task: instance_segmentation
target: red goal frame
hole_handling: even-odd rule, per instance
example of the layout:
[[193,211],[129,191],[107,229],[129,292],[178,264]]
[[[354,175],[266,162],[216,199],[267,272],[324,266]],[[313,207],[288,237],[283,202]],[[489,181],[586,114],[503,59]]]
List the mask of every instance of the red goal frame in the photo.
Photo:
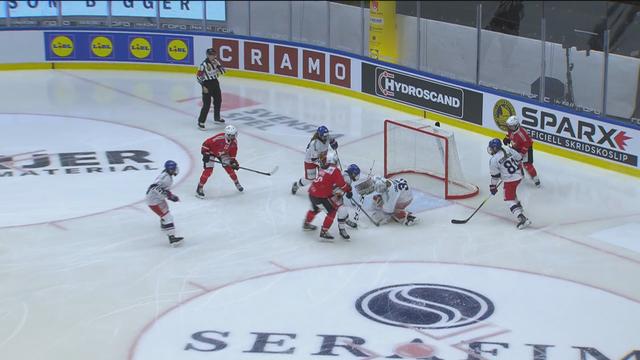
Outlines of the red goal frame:
[[[444,198],[453,200],[458,199],[463,199],[472,197],[478,194],[479,190],[477,186],[470,183],[465,183],[450,179],[449,176],[449,143],[448,138],[434,132],[430,131],[425,127],[420,128],[397,122],[392,120],[386,119],[384,123],[384,176],[386,178],[402,174],[416,174],[429,176],[429,177],[438,179],[444,182]],[[388,172],[388,159],[387,155],[388,151],[388,138],[387,136],[389,124],[425,134],[431,136],[439,138],[444,141],[445,162],[444,171],[444,176],[435,173],[423,171],[418,171],[410,169],[406,169],[395,172]],[[449,194],[449,184],[451,183],[468,190],[469,191],[461,194]]]

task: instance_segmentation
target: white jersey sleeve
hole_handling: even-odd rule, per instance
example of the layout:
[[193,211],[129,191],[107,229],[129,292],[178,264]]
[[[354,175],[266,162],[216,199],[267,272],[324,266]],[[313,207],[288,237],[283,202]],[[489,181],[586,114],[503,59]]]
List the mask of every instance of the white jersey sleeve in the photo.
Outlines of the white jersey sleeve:
[[148,205],[155,205],[160,203],[164,201],[168,196],[171,187],[173,183],[173,178],[165,171],[163,171],[148,188],[146,195],[146,201]]
[[311,163],[317,161],[322,156],[326,156],[328,151],[329,145],[329,140],[324,143],[318,139],[312,139],[309,143],[306,150],[305,157],[305,162]]
[[501,179],[505,182],[517,181],[522,179],[521,165],[522,155],[512,148],[507,147],[503,147],[501,151],[499,151],[490,158],[490,172],[493,182],[497,183],[498,179]]

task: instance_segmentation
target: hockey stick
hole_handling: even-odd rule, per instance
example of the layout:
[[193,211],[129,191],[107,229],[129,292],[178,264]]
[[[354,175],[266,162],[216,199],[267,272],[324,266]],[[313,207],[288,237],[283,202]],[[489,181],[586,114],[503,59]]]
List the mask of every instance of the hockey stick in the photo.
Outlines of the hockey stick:
[[[482,202],[468,218],[463,220],[456,219],[452,219],[451,222],[453,224],[464,224],[468,222],[480,209],[486,202],[494,196],[495,195],[490,195],[482,201]],[[499,187],[502,182],[501,180],[495,187]]]
[[[266,172],[253,169],[240,166],[239,169],[250,171],[256,173],[263,175],[270,176],[277,172],[277,171],[279,168],[279,166],[275,166],[270,172]],[[222,162],[216,159],[213,160],[213,161],[222,165],[225,166]]]
[[380,224],[380,222],[376,222],[364,209],[361,204],[360,204],[355,200],[352,198],[350,199],[353,205],[354,204],[358,209],[358,210],[362,211],[365,215],[374,225],[378,227]]
[[[355,213],[354,216],[354,220],[357,225],[359,218],[359,216],[360,208],[358,208]],[[372,173],[373,168],[375,164],[375,160],[374,160],[367,176],[367,178],[370,178]],[[360,202],[361,204],[364,200],[365,196],[363,195],[361,195]]]

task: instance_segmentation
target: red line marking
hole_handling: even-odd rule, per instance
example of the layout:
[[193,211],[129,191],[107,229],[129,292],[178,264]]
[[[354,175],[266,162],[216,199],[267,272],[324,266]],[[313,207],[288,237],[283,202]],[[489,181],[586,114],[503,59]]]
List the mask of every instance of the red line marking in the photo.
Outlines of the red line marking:
[[202,97],[197,97],[198,96],[194,97],[187,98],[181,99],[175,101],[179,103],[186,102],[194,100],[199,99]]
[[189,281],[188,284],[199,289],[204,290],[202,291],[207,292],[211,291],[212,290],[204,286],[199,284],[192,281]]
[[291,269],[280,264],[273,261],[269,261],[269,263],[281,269],[286,271],[290,271]]
[[68,230],[68,229],[57,222],[53,221],[55,222],[49,222],[48,224],[57,228],[61,230],[66,230],[64,231]]

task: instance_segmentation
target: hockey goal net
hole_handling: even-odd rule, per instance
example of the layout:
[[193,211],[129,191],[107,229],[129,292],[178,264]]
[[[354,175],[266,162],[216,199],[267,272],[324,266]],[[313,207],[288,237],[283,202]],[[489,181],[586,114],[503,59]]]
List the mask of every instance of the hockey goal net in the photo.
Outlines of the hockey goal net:
[[424,175],[436,180],[443,187],[445,199],[460,199],[472,197],[478,193],[478,187],[466,181],[463,174],[453,133],[440,128],[429,125],[425,122],[414,122],[402,123],[390,120],[385,120],[384,131],[384,168],[385,178],[403,174],[409,174]]

